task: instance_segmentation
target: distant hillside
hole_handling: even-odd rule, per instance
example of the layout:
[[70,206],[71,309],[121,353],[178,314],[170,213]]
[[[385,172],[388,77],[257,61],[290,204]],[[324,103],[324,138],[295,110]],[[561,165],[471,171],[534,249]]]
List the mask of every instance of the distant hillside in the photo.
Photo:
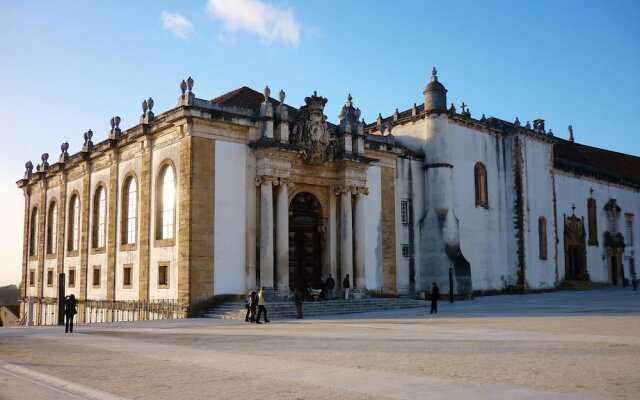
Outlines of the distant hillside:
[[20,292],[19,288],[15,285],[4,286],[0,287],[0,305],[18,305],[20,297]]

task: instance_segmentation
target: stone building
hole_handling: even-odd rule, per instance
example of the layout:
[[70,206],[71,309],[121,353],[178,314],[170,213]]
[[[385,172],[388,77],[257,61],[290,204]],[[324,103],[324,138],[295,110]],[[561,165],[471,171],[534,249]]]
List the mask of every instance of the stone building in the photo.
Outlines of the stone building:
[[195,97],[192,78],[182,82],[177,107],[155,116],[151,97],[143,103],[139,125],[121,131],[119,117],[113,117],[107,139],[94,144],[92,131],[85,132],[82,150],[70,156],[68,143],[63,143],[58,161],[50,164],[48,154],[43,154],[39,166],[28,161],[24,178],[17,182],[25,197],[22,297],[37,323],[55,322],[58,297],[73,293],[85,306],[78,318],[91,321],[107,314],[113,319],[154,318],[166,313],[176,316],[218,294],[240,294],[263,285],[275,296],[286,298],[295,286],[315,286],[331,273],[339,283],[349,273],[356,297],[378,294],[417,295],[437,280],[448,295],[450,278],[454,296],[470,297],[475,293],[514,290],[548,290],[577,281],[619,285],[634,272],[634,237],[639,237],[633,216],[640,214],[640,158],[586,146],[554,136],[539,119],[525,125],[489,117],[473,118],[467,106],[447,107],[446,90],[434,69],[422,103],[366,125],[349,94],[335,125],[323,114],[327,100],[315,92],[298,108],[286,104],[283,90],[275,101],[267,87],[262,94],[245,86],[209,101]]

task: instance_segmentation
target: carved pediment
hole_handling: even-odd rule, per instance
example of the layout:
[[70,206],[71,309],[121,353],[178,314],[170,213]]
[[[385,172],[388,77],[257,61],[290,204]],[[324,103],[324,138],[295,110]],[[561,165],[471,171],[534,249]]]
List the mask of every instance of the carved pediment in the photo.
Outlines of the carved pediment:
[[290,143],[302,148],[305,161],[312,164],[320,164],[327,161],[331,161],[335,153],[336,142],[332,137],[332,133],[326,121],[326,117],[323,112],[327,99],[320,96],[314,91],[313,95],[305,98],[306,105],[301,107],[291,128],[289,139]]

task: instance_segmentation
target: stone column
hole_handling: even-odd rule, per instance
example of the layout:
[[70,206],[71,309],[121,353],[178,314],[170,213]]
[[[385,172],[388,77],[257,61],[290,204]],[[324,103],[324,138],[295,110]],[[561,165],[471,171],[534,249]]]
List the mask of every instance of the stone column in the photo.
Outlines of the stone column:
[[365,277],[365,259],[364,236],[364,220],[365,216],[364,207],[364,196],[368,194],[368,188],[362,187],[357,189],[355,196],[355,217],[354,221],[355,225],[355,238],[354,242],[355,258],[355,288],[364,289],[366,288]]
[[340,252],[341,276],[335,278],[339,283],[348,274],[350,275],[350,279],[353,287],[353,237],[352,226],[353,220],[352,215],[351,192],[350,188],[343,187],[338,188],[341,200],[340,219]]
[[287,178],[279,178],[279,186],[277,200],[277,212],[276,231],[277,235],[276,242],[276,266],[277,290],[289,290],[289,237],[288,214],[289,203],[288,198],[288,188],[294,184]]
[[273,202],[272,183],[274,178],[270,176],[264,176],[256,178],[256,184],[260,186],[261,190],[260,203],[260,286],[272,289],[274,286],[273,274],[274,268],[274,245],[273,230],[274,226],[273,215]]
[[[327,251],[329,263],[329,269],[328,271],[338,283],[337,268],[337,228],[336,223],[337,219],[336,214],[337,208],[335,196],[329,196],[329,207],[328,230],[328,242]],[[331,186],[331,190],[336,194],[336,188]]]

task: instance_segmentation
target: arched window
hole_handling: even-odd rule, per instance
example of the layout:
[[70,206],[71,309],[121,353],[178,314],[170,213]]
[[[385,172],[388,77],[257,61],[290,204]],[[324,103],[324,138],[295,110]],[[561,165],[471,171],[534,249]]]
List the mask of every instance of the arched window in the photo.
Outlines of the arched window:
[[543,260],[547,260],[547,234],[546,217],[539,217],[539,224],[538,228],[539,240],[539,258]]
[[57,205],[55,201],[51,201],[49,208],[47,226],[47,254],[55,254],[57,245],[57,224],[58,216]]
[[131,244],[136,243],[137,215],[137,184],[134,176],[129,176],[125,182],[123,190],[122,212],[121,229],[121,244]]
[[488,209],[487,179],[487,174],[485,166],[481,162],[477,162],[475,166],[474,177],[475,175],[475,200],[476,206],[480,206]]
[[80,211],[80,204],[79,199],[77,194],[73,194],[71,198],[69,203],[68,222],[68,240],[67,247],[68,251],[79,251],[79,245]]
[[93,248],[105,248],[106,210],[106,191],[103,186],[99,186],[94,194],[93,213],[93,222],[92,226],[93,230]]
[[172,165],[165,165],[161,171],[158,181],[158,185],[156,195],[157,206],[156,208],[157,212],[156,221],[157,221],[156,234],[156,239],[171,239],[174,237],[175,185],[174,171]]
[[38,215],[38,211],[37,207],[34,207],[31,213],[30,223],[29,242],[29,256],[37,256],[38,236],[38,228],[39,222]]

